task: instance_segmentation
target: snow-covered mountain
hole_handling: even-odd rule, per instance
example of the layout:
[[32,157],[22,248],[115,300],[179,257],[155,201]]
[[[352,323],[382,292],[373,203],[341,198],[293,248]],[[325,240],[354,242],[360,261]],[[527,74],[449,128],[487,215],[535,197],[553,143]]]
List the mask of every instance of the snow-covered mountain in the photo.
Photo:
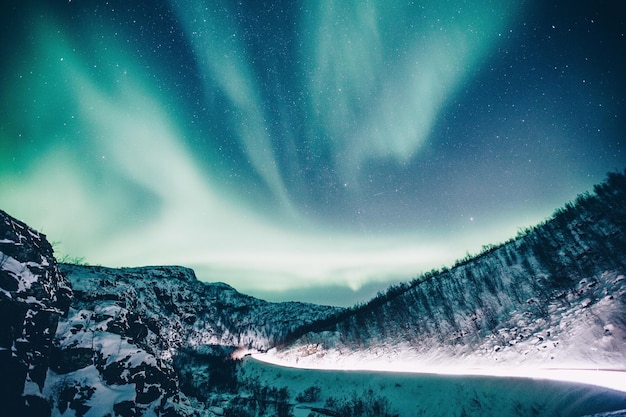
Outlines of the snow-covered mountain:
[[206,395],[234,377],[234,362],[226,360],[236,351],[265,350],[277,344],[297,328],[340,312],[341,308],[299,303],[271,303],[243,295],[224,283],[201,283],[191,269],[173,266],[116,269],[63,264],[58,266],[46,237],[0,210],[0,370],[0,403],[16,415],[37,416],[141,416],[145,415],[184,416],[208,415],[207,405],[183,392]]
[[[286,388],[264,386],[256,365],[240,368],[230,358],[252,351],[270,351],[269,357],[290,365],[317,367],[423,369],[446,366],[478,367],[522,365],[526,366],[624,369],[626,350],[626,175],[612,173],[606,182],[554,214],[553,218],[504,244],[486,247],[480,255],[461,260],[453,268],[430,272],[409,283],[395,286],[366,304],[349,309],[298,303],[270,303],[241,294],[225,283],[200,283],[190,269],[174,266],[114,269],[96,266],[57,264],[46,237],[0,210],[0,403],[17,416],[241,416],[294,415]],[[341,406],[308,407],[319,415],[342,415]],[[320,387],[303,387],[295,401],[305,401]],[[387,405],[385,398],[372,397],[372,405]]]
[[309,326],[307,333],[274,353],[276,359],[288,364],[314,367],[324,365],[387,368],[391,363],[402,364],[401,369],[426,369],[445,366],[479,367],[518,366],[624,369],[626,362],[626,190],[626,175],[610,174],[606,182],[555,213],[551,219],[503,244],[486,247],[480,255],[459,261],[453,268],[430,272],[409,283],[396,286],[367,303],[344,312],[337,318]]
[[242,294],[225,283],[206,283],[198,281],[191,269],[173,266],[164,266],[114,269],[96,266],[85,266],[61,264],[60,269],[71,283],[75,295],[72,308],[92,310],[108,305],[129,311],[130,316],[122,318],[119,325],[126,332],[135,332],[163,358],[168,359],[181,348],[194,348],[210,345],[215,345],[257,350],[267,350],[283,340],[285,336],[305,324],[309,324],[341,311],[341,308],[295,302],[271,303]]
[[[190,400],[181,390],[181,383],[193,387],[196,369],[185,372],[185,365],[200,356],[198,366],[204,373],[211,359],[222,360],[237,349],[268,349],[297,327],[326,317],[340,309],[300,303],[270,303],[243,295],[224,283],[201,283],[191,269],[172,266],[116,269],[62,264],[59,269],[69,280],[74,291],[74,298],[67,318],[60,321],[55,340],[57,349],[46,392],[60,412],[65,408],[84,409],[89,404],[98,404],[101,414],[142,415],[148,413],[174,415],[196,415],[204,406]],[[213,380],[214,386],[225,382]]]

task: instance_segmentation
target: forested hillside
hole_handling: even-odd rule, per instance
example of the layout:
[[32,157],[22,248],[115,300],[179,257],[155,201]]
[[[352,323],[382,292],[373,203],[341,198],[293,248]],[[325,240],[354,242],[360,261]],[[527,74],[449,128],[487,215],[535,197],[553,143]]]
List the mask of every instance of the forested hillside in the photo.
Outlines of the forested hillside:
[[575,201],[556,211],[552,218],[537,226],[521,232],[518,237],[503,244],[489,246],[479,255],[458,261],[452,268],[429,272],[406,284],[397,285],[365,304],[301,330],[296,341],[283,347],[278,355],[284,359],[305,362],[357,354],[367,358],[409,356],[418,362],[430,363],[439,359],[450,364],[457,360],[467,364],[486,365],[502,363],[534,363],[544,365],[622,367],[626,360],[626,287],[624,279],[626,268],[626,175],[612,172],[603,184],[594,187],[594,192],[579,196]]

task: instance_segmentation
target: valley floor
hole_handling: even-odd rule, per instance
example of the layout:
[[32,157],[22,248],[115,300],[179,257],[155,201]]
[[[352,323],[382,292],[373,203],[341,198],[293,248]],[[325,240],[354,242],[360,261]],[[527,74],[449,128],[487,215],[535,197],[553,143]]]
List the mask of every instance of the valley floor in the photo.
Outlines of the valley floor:
[[265,385],[288,389],[292,399],[315,387],[319,394],[313,403],[298,401],[294,411],[295,416],[308,416],[311,410],[322,409],[330,402],[349,404],[363,399],[388,406],[389,415],[408,416],[530,416],[534,415],[583,416],[626,409],[626,390],[623,383],[626,374],[622,372],[581,370],[546,370],[538,375],[523,372],[499,373],[478,369],[464,370],[464,374],[451,375],[449,370],[442,370],[438,375],[431,372],[420,373],[416,370],[406,369],[402,373],[398,368],[394,372],[366,371],[364,364],[359,370],[331,369],[328,363],[325,369],[302,369],[278,363],[271,354],[259,354],[245,359],[242,368],[243,378],[255,380]]
[[607,388],[626,393],[626,369],[543,368],[526,366],[522,367],[455,367],[439,365],[424,366],[426,365],[407,361],[390,361],[379,359],[352,357],[347,360],[325,360],[307,361],[305,365],[296,360],[282,358],[275,355],[273,350],[267,353],[261,353],[252,355],[256,360],[270,364],[289,368],[327,370],[354,371],[397,372],[431,375],[480,376],[487,376],[511,378],[523,378],[558,381],[591,385]]

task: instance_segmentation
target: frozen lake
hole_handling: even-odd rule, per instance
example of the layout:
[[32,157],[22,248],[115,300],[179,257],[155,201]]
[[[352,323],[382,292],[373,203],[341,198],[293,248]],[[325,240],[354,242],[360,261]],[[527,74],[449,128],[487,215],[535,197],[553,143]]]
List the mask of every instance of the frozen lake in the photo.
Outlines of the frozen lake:
[[299,403],[294,399],[310,387],[319,387],[319,397],[315,403],[302,402],[297,405],[294,413],[296,417],[307,417],[311,412],[311,408],[323,408],[329,396],[340,401],[358,397],[387,398],[392,411],[402,417],[427,416],[478,416],[496,416],[500,417],[513,416],[582,416],[611,411],[626,409],[626,393],[596,386],[565,382],[536,379],[480,376],[459,376],[390,372],[313,370],[284,367],[266,363],[247,356],[242,367],[242,377],[249,379],[258,378],[259,382],[279,389],[284,387],[288,389],[291,403]]

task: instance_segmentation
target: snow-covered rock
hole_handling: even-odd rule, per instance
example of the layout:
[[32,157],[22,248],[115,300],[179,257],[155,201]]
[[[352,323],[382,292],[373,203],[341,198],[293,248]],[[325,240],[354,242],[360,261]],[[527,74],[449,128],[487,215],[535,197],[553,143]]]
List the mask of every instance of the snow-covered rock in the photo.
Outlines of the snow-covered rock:
[[0,404],[6,410],[12,410],[17,415],[47,415],[50,411],[49,405],[42,392],[48,369],[50,352],[59,317],[67,313],[71,297],[71,290],[68,283],[59,272],[53,254],[52,248],[43,234],[39,233],[0,210],[0,370]]
[[55,344],[44,392],[53,405],[53,415],[65,415],[68,410],[77,414],[135,416],[142,415],[199,416],[199,411],[192,406],[189,400],[180,390],[178,377],[170,362],[158,358],[150,346],[142,343],[141,333],[136,330],[136,321],[132,321],[133,313],[109,300],[105,300],[92,310],[71,308],[67,318],[60,320],[55,340]]
[[[176,266],[159,266],[121,269],[61,264],[60,269],[70,281],[75,293],[74,308],[100,311],[116,317],[107,325],[110,332],[123,331],[155,349],[160,358],[169,359],[181,347],[193,349],[211,345],[228,346],[263,351],[280,343],[289,335],[304,325],[324,319],[344,310],[340,308],[295,302],[281,303],[271,303],[242,294],[225,283],[207,283],[197,280],[192,269]],[[114,311],[121,308],[125,309],[123,315]]]

